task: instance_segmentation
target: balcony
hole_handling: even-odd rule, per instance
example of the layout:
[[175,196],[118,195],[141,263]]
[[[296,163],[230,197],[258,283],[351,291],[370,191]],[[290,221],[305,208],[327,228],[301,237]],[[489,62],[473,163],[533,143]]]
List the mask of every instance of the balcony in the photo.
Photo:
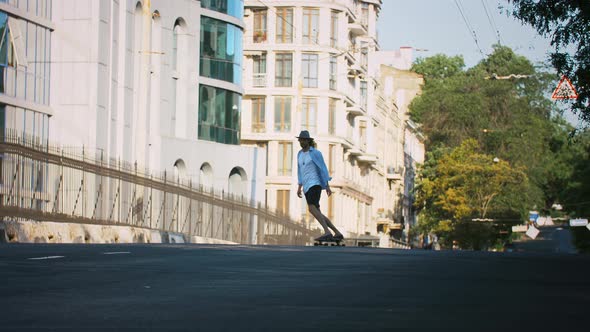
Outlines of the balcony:
[[253,76],[252,86],[255,87],[260,88],[267,87],[267,74],[265,73],[254,73]]
[[353,156],[357,157],[362,155],[362,151],[355,146],[352,147],[352,148],[348,150],[348,153]]
[[266,126],[264,122],[254,122],[256,123],[252,123],[251,133],[262,133],[266,132]]
[[387,167],[387,172],[386,176],[387,180],[390,180],[397,181],[401,180],[403,176],[404,168],[400,166],[396,168],[392,166],[388,166],[390,167]]
[[357,63],[354,63],[348,67],[348,78],[356,78],[356,76],[363,72],[363,68]]
[[365,111],[358,105],[357,104],[353,104],[351,105],[346,107],[346,112],[354,116],[360,116],[365,115]]
[[348,28],[351,33],[356,36],[359,36],[366,35],[368,32],[365,26],[358,21],[354,21],[356,22],[350,23],[348,24]]
[[255,31],[253,37],[253,43],[265,43],[267,40],[267,32],[265,31]]
[[375,164],[378,160],[378,159],[377,155],[367,153],[363,153],[359,155],[358,154],[357,159],[358,161],[371,164]]

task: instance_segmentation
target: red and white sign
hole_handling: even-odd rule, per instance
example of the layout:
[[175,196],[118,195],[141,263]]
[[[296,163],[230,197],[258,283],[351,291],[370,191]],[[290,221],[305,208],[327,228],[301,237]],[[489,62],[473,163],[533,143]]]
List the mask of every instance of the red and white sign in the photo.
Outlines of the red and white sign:
[[552,99],[556,100],[571,99],[577,99],[578,95],[573,85],[569,79],[564,75],[563,75],[557,87],[554,91],[552,95]]

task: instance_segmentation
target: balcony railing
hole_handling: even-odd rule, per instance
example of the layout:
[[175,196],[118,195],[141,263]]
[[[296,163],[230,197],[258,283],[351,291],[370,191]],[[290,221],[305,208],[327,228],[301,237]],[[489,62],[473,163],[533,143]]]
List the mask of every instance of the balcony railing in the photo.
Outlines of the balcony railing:
[[264,133],[266,130],[266,126],[264,122],[258,122],[256,123],[252,123],[252,133]]
[[253,75],[253,87],[266,87],[267,85],[267,74],[265,73],[256,73],[254,74]]
[[266,31],[255,31],[253,37],[253,42],[256,43],[265,43],[267,40],[267,35]]

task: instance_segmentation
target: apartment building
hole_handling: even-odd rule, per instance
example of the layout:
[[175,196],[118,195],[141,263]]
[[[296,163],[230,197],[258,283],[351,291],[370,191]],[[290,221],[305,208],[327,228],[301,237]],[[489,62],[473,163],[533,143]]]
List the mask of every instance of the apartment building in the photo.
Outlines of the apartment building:
[[383,151],[380,167],[384,172],[384,176],[392,191],[383,193],[390,196],[386,200],[392,203],[392,211],[379,212],[378,227],[395,239],[409,242],[409,231],[416,223],[416,213],[413,206],[414,200],[413,192],[418,165],[424,162],[424,138],[419,128],[409,117],[409,106],[412,100],[419,94],[423,81],[422,76],[410,71],[414,50],[410,47],[402,47],[398,50],[378,51],[373,53],[370,62],[370,72],[378,78],[379,84],[376,90],[376,99],[377,105],[383,104],[390,107],[381,107],[388,116],[378,128],[384,132],[384,142],[393,142],[391,148],[379,146],[379,151]]
[[[391,210],[390,203],[381,192],[388,190],[384,167],[380,160],[386,152],[377,143],[384,136],[378,128],[384,125],[380,120],[383,116],[377,106],[374,95],[379,81],[368,72],[369,58],[378,48],[376,23],[382,1],[338,0],[331,1],[309,0],[245,0],[244,67],[244,93],[241,127],[242,145],[262,147],[266,152],[266,202],[268,206],[282,211],[297,220],[315,225],[313,218],[307,210],[304,200],[296,197],[296,155],[300,148],[295,137],[301,130],[309,130],[323,153],[332,178],[331,186],[336,193],[330,197],[323,195],[320,205],[323,211],[347,237],[377,233],[377,210]],[[383,109],[391,105],[381,105]]]

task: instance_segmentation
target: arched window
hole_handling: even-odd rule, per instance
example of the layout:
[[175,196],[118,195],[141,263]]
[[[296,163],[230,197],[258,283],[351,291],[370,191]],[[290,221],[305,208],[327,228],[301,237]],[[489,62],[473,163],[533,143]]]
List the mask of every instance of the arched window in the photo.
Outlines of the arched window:
[[199,176],[199,182],[202,187],[203,188],[207,190],[211,188],[213,185],[213,170],[209,163],[205,163],[201,166]]
[[183,103],[180,101],[183,95],[182,87],[185,69],[187,47],[186,32],[186,23],[182,18],[178,18],[174,23],[172,39],[172,49],[170,53],[170,61],[172,73],[172,89],[170,99],[171,113],[171,131],[173,136],[180,137],[184,137],[185,134],[182,126],[185,124],[186,118]]
[[247,179],[246,172],[240,167],[236,167],[231,170],[228,180],[228,192],[238,198],[247,194],[246,190],[247,188]]
[[178,159],[174,164],[174,181],[177,181],[177,179],[181,181],[186,178],[186,166],[185,162],[181,159]]
[[160,119],[161,106],[161,88],[162,84],[161,77],[162,55],[162,29],[160,13],[156,11],[152,13],[151,28],[151,50],[149,58],[150,64],[150,85],[148,94],[150,113],[149,121],[150,125],[149,131],[152,135],[158,132],[159,122],[155,119]]

